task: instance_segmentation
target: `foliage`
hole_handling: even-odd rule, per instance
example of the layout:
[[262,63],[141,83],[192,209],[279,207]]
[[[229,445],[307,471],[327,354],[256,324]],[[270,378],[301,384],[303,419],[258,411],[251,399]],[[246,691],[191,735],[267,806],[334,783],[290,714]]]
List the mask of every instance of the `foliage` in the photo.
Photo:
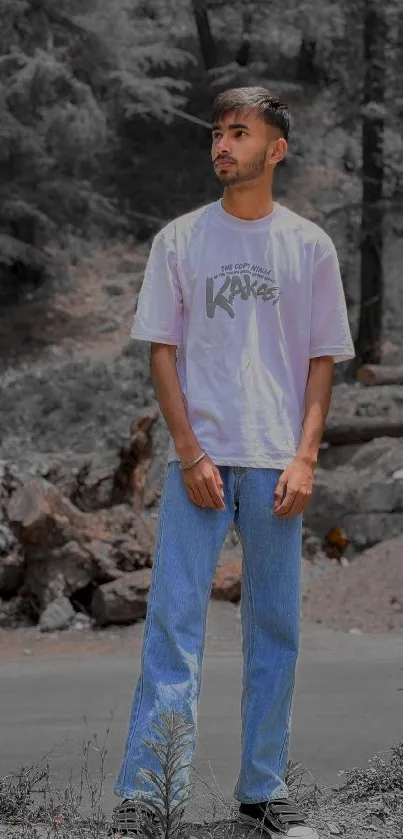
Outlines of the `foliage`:
[[164,121],[174,107],[183,104],[187,82],[170,77],[170,65],[182,68],[190,58],[184,51],[169,45],[160,25],[142,20],[141,3],[116,0],[106,8],[102,0],[64,1],[56,5],[49,0],[0,0],[1,31],[0,44],[0,286],[22,279],[40,278],[49,267],[50,259],[46,251],[47,242],[58,237],[68,225],[84,234],[91,225],[118,224],[120,220],[116,204],[108,198],[99,177],[104,157],[115,139],[115,119],[153,116]]
[[[298,130],[292,132],[290,154],[284,166],[284,183],[291,184],[290,173],[305,178],[306,202],[314,219],[337,235],[349,305],[353,301],[352,285],[359,273],[356,255],[360,248],[362,195],[362,120],[374,119],[382,103],[384,122],[383,208],[394,231],[401,235],[398,209],[403,197],[402,129],[403,99],[397,82],[402,59],[403,8],[399,0],[386,0],[385,89],[384,103],[364,101],[364,11],[367,0],[325,2],[318,0],[274,0],[269,4],[261,0],[112,0],[107,4],[99,0],[0,0],[0,292],[39,284],[52,268],[49,245],[54,253],[65,238],[77,234],[84,237],[127,230],[144,239],[169,218],[216,197],[217,186],[209,165],[209,120],[212,98],[225,87],[263,83],[289,99]],[[310,178],[313,148],[316,168],[323,167],[338,188],[315,191]],[[204,69],[208,47],[215,63]]]
[[344,772],[344,783],[340,793],[341,801],[354,801],[365,800],[377,795],[394,794],[400,799],[403,786],[403,741],[391,748],[386,759],[378,753],[368,761],[367,767],[352,768]]
[[[181,780],[181,770],[190,767],[191,763],[184,763],[183,758],[190,746],[189,735],[194,726],[186,723],[182,715],[172,712],[161,714],[161,720],[155,724],[155,729],[161,739],[157,740],[144,741],[146,745],[156,757],[161,767],[161,775],[157,775],[154,771],[144,768],[140,771],[146,778],[151,781],[155,788],[155,800],[147,803],[148,809],[156,816],[161,827],[161,836],[165,839],[179,839],[180,829],[183,813],[183,805],[188,795],[191,784],[184,784]],[[155,830],[142,825],[143,833],[149,839],[155,839]]]

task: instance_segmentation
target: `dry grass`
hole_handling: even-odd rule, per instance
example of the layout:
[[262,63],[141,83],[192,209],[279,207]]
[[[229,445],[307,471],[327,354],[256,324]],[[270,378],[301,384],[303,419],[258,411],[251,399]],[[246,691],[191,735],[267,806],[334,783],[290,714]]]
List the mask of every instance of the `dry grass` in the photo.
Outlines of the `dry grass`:
[[[95,737],[95,749],[99,757],[99,770],[95,778],[89,767],[89,756],[94,746],[89,740],[83,746],[83,762],[78,787],[74,787],[71,776],[67,788],[59,789],[51,784],[50,767],[45,758],[38,763],[20,770],[18,774],[0,779],[0,839],[119,839],[119,834],[113,834],[109,818],[101,808],[106,775],[105,770],[106,744],[110,729],[101,745]],[[355,768],[343,773],[343,785],[337,789],[320,788],[308,771],[299,763],[290,762],[286,779],[291,795],[306,813],[308,822],[317,829],[320,839],[327,839],[335,835],[344,835],[350,839],[367,839],[378,836],[382,839],[403,839],[403,742],[388,751],[386,755],[373,757],[366,768]],[[237,823],[238,803],[226,801],[218,786],[213,789],[202,779],[212,799],[209,821],[198,825],[185,823],[181,815],[181,806],[191,794],[192,784],[181,785],[178,781],[178,769],[185,759],[188,743],[187,738],[191,728],[180,715],[165,714],[156,728],[157,738],[146,743],[157,758],[162,770],[159,775],[144,769],[144,775],[155,787],[153,811],[158,820],[158,827],[139,821],[144,839],[246,839],[263,835],[258,828],[250,830]],[[83,814],[84,799],[90,804],[88,816]]]

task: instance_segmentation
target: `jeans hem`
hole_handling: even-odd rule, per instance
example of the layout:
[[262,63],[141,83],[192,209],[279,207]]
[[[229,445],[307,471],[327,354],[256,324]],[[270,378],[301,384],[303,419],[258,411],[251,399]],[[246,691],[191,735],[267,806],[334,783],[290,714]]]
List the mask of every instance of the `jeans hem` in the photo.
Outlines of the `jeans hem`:
[[258,797],[254,796],[253,798],[239,794],[238,792],[234,792],[234,798],[241,803],[248,804],[255,804],[265,802],[273,801],[279,799],[289,798],[289,792],[287,787],[281,789],[277,788],[277,789],[274,793],[268,794]]
[[[161,807],[161,801],[156,797],[141,791],[130,791],[119,785],[115,785],[113,789],[115,795],[120,798],[132,801],[137,801],[146,804],[151,803]],[[172,807],[182,804],[184,808],[187,799],[181,799],[174,799],[171,803]]]

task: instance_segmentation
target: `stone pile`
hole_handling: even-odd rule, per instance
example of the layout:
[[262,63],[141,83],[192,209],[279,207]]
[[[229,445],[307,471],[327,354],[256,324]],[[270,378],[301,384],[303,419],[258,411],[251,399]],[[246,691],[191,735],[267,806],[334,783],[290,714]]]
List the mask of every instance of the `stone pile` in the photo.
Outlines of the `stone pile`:
[[[31,456],[29,468],[19,469],[6,460],[0,461],[0,624],[7,627],[32,622],[45,631],[68,627],[77,622],[102,626],[112,623],[128,623],[145,617],[150,584],[163,465],[153,446],[154,430],[158,440],[160,416],[157,407],[143,413],[131,429],[130,437],[116,453],[96,451],[92,454],[68,452]],[[403,439],[382,437],[366,443],[349,446],[323,446],[315,476],[313,496],[304,515],[303,558],[310,568],[324,569],[335,562],[346,566],[369,548],[403,534]],[[241,597],[242,551],[233,528],[226,540],[212,586],[212,597],[238,603]],[[366,403],[362,400],[361,413],[366,414]]]

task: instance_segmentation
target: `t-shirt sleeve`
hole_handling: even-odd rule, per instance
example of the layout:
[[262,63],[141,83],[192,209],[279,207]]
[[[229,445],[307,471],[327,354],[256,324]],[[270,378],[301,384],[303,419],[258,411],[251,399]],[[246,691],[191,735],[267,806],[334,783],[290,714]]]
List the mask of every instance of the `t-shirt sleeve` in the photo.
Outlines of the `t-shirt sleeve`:
[[312,285],[311,327],[310,334],[310,359],[324,355],[333,355],[335,364],[355,357],[355,351],[349,325],[346,303],[337,253],[333,243],[330,239],[325,243],[317,242],[315,250]]
[[181,285],[179,280],[176,261],[175,237],[171,225],[168,230],[164,228],[154,238],[146,267],[144,278],[136,304],[133,324],[130,336],[135,339],[179,345],[182,341],[182,332],[183,302]]

